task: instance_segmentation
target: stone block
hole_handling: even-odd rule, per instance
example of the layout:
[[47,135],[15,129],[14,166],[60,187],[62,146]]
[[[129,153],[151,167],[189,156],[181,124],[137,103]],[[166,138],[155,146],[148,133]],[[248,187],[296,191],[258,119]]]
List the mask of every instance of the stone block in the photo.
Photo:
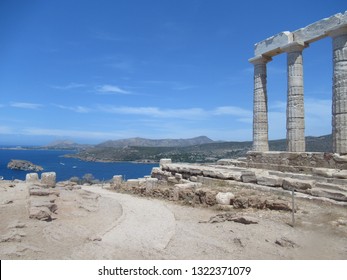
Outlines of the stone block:
[[232,200],[236,197],[235,196],[233,193],[229,192],[219,192],[216,196],[216,200],[218,204],[223,205],[230,205],[232,204]]
[[177,174],[176,172],[175,177],[178,182],[182,180],[183,179],[182,174],[178,173]]
[[256,177],[255,172],[247,170],[243,171],[241,171],[241,178],[242,182],[247,183],[255,183],[257,182],[257,178]]
[[146,180],[146,192],[150,192],[153,188],[154,189],[158,187],[158,179],[156,178],[149,178],[147,179]]
[[264,55],[272,56],[284,52],[280,49],[284,46],[287,45],[293,41],[293,37],[292,33],[288,31],[285,31],[278,34],[264,40],[256,44],[255,45],[255,51],[254,49],[255,56],[259,56]]
[[41,174],[41,184],[44,186],[51,187],[55,187],[56,183],[56,173],[54,172],[45,172]]
[[300,190],[302,191],[313,188],[316,182],[309,180],[302,181],[304,180],[298,180],[289,178],[285,178],[283,181],[283,189],[290,190],[294,189],[295,190],[299,191]]
[[191,182],[191,183],[180,184],[176,184],[173,191],[173,200],[176,201],[180,200],[180,197],[187,195],[189,198],[189,196],[192,197],[194,196],[194,191],[197,187],[201,187],[201,184],[199,183],[195,183]]
[[315,186],[316,188],[320,188],[326,190],[340,191],[344,191],[347,192],[347,184],[343,185],[336,184],[323,182],[317,182]]
[[29,210],[29,218],[32,219],[36,219],[44,221],[51,221],[52,219],[51,214],[52,214],[50,210],[46,207],[31,207]]
[[332,174],[334,178],[343,179],[347,179],[347,170],[340,170],[333,172],[333,174]]
[[160,159],[160,166],[168,164],[171,164],[172,162],[172,160],[171,159],[167,159],[163,158],[165,159]]
[[324,190],[320,189],[311,189],[313,190],[309,190],[309,194],[313,195],[314,196],[329,198],[334,200],[339,201],[347,202],[347,198],[346,193],[331,191]]
[[26,174],[26,183],[39,183],[39,178],[38,173],[30,173]]
[[112,184],[113,188],[117,189],[120,188],[123,182],[123,178],[122,175],[117,175],[113,176],[112,180]]
[[331,30],[336,28],[337,27],[347,23],[346,20],[346,13],[347,15],[346,11],[345,14],[341,14],[341,13],[334,15],[328,18],[325,18],[309,25],[303,28],[297,30],[293,32],[293,36],[295,41],[300,41],[310,43],[318,40],[322,38],[327,36],[327,33]]
[[130,179],[126,181],[126,186],[130,188],[138,188],[140,185],[140,180],[136,179]]
[[281,178],[276,176],[272,176],[268,175],[270,176],[257,176],[257,184],[272,187],[282,187],[283,182],[283,178]]
[[314,168],[312,171],[314,174],[325,177],[330,178],[334,177],[333,176],[334,171],[333,169],[323,168]]
[[190,176],[190,178],[189,178],[191,182],[198,182],[198,178],[195,176]]

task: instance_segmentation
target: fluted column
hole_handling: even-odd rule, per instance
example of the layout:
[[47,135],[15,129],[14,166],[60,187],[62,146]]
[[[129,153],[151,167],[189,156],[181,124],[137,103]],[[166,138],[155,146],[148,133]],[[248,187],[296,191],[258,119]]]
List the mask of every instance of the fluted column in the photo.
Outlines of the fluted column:
[[303,72],[303,60],[302,51],[305,47],[304,43],[294,42],[282,48],[287,54],[287,109],[286,113],[287,119],[286,125],[287,131],[287,151],[292,152],[305,152],[305,125],[304,102]]
[[253,150],[256,151],[264,152],[269,150],[268,139],[268,116],[267,93],[267,73],[266,66],[267,62],[271,61],[270,57],[263,56],[259,56],[249,60],[254,66],[254,83],[253,116]]
[[347,26],[345,26],[336,30],[329,32],[329,36],[333,37],[333,75],[332,120],[333,152],[341,154],[347,154]]

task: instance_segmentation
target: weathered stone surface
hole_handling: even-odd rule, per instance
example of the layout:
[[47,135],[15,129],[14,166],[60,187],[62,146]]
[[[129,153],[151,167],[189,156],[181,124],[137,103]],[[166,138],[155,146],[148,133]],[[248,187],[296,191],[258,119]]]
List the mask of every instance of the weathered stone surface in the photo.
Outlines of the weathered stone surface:
[[291,189],[298,190],[305,190],[310,189],[314,186],[315,182],[313,181],[303,181],[289,178],[285,178],[283,181],[283,188],[287,190],[293,190]]
[[281,48],[286,45],[293,41],[293,37],[292,33],[288,31],[284,31],[260,42],[255,44],[255,51],[254,49],[255,56],[266,55],[272,56],[283,52]]
[[347,57],[347,22],[344,28],[334,28],[334,32],[331,32],[330,35],[333,39],[333,100],[332,109],[333,118],[332,122],[333,146],[333,151],[339,154],[347,155],[347,151],[347,79],[347,63],[346,65]]
[[51,211],[46,207],[31,207],[29,210],[29,218],[34,219],[42,220],[43,221],[51,221],[52,219],[51,215]]
[[333,172],[332,176],[335,178],[342,179],[347,179],[347,170],[341,170]]
[[150,192],[154,189],[158,187],[158,179],[156,178],[147,178],[146,181],[146,192]]
[[171,164],[172,162],[172,160],[171,159],[167,159],[163,158],[165,159],[160,159],[160,166],[168,164]]
[[269,150],[268,141],[268,117],[267,94],[267,68],[266,66],[267,62],[271,61],[271,58],[262,56],[257,56],[249,60],[254,66],[254,88],[253,111],[253,150],[258,151],[262,151],[264,152]]
[[330,178],[333,177],[334,170],[333,169],[323,168],[314,168],[312,171],[313,173],[317,175],[326,177]]
[[324,197],[332,199],[338,201],[342,201],[347,202],[347,194],[346,192],[344,193],[339,192],[331,191],[320,189],[311,189],[313,190],[309,190],[309,194],[314,195],[312,196]]
[[[341,156],[331,153],[309,152],[299,152],[297,153],[273,151],[269,152],[264,152],[249,151],[247,154],[248,165],[250,168],[253,163],[258,168],[277,170],[281,171],[281,167],[284,167],[286,172],[290,172],[307,171],[311,173],[315,169],[320,168],[343,169],[347,169],[347,157]],[[289,170],[291,167],[292,171]]]
[[175,174],[175,179],[179,182],[183,179],[182,174],[178,173]]
[[56,173],[54,172],[45,172],[41,174],[41,184],[44,186],[51,187],[55,187],[56,183]]
[[280,178],[276,176],[270,176],[272,175],[265,176],[266,175],[262,176],[257,176],[257,184],[272,187],[282,187],[283,182],[283,178]]
[[328,36],[329,32],[332,30],[347,24],[347,12],[343,13],[336,14],[328,18],[323,19],[309,25],[305,27],[292,32],[287,31],[279,33],[256,44],[255,45],[255,56],[266,55],[273,56],[279,54],[283,52],[282,47],[294,41],[299,42],[311,43],[324,37]]
[[195,176],[190,176],[190,178],[189,178],[191,182],[198,182],[198,178]]
[[216,200],[218,204],[225,205],[230,205],[232,200],[236,197],[235,196],[233,193],[229,192],[219,192],[216,196]]
[[197,187],[201,187],[201,185],[202,184],[190,182],[192,183],[178,184],[176,184],[173,191],[173,200],[177,201],[186,199],[188,197],[192,201],[194,198],[194,191]]
[[112,179],[112,185],[114,189],[119,189],[121,186],[123,182],[123,176],[121,175],[114,175]]
[[130,179],[128,180],[127,180],[125,184],[129,187],[132,188],[136,188],[140,186],[140,180],[136,179]]
[[241,171],[241,181],[245,183],[255,183],[257,182],[257,178],[255,174],[255,172],[247,170],[243,171]]
[[30,173],[26,174],[26,183],[39,183],[39,178],[37,173]]
[[58,207],[56,203],[53,203],[49,201],[44,201],[35,199],[30,202],[31,207],[36,207],[40,208],[43,207],[47,208],[53,213],[55,213],[57,211]]
[[29,194],[35,196],[43,196],[54,195],[59,196],[59,192],[58,191],[54,191],[47,189],[39,188],[35,189],[37,188],[30,188],[29,190]]

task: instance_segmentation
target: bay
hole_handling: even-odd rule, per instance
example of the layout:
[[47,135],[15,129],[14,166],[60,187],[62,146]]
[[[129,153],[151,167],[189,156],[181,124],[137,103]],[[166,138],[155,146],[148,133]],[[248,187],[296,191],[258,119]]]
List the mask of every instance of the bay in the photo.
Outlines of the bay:
[[124,179],[132,179],[141,178],[150,174],[153,167],[158,167],[158,164],[150,164],[126,162],[117,162],[111,163],[82,161],[78,159],[62,157],[64,156],[62,155],[74,153],[73,151],[51,150],[27,150],[3,149],[0,152],[0,176],[3,176],[5,180],[11,180],[16,179],[25,180],[26,174],[31,172],[29,171],[12,170],[7,168],[8,162],[12,159],[27,160],[44,168],[44,172],[56,172],[57,176],[57,181],[67,180],[75,176],[82,178],[85,174],[89,173],[93,175],[95,179],[104,180],[110,180],[115,175],[122,175]]

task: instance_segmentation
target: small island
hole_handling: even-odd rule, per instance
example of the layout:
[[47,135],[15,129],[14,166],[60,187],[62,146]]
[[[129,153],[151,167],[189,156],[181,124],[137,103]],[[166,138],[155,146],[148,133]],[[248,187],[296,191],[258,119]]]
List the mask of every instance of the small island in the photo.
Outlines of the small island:
[[43,171],[43,167],[36,165],[29,161],[23,160],[12,160],[8,163],[7,168],[16,170],[31,171],[38,172]]

